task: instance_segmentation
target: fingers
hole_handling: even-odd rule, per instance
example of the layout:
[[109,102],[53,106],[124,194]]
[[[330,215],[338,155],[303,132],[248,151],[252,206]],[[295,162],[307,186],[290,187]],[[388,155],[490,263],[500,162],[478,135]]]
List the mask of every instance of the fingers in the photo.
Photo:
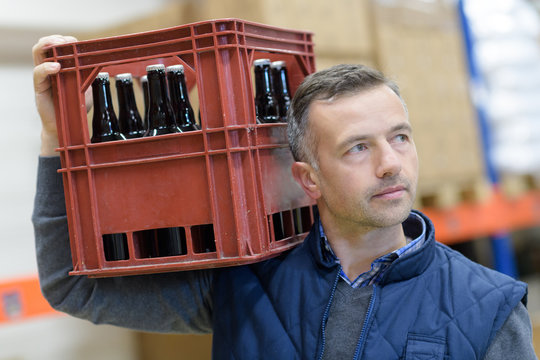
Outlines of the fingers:
[[89,86],[85,93],[85,99],[86,109],[87,113],[88,113],[93,105],[93,103],[92,88],[90,87]]
[[54,62],[45,62],[46,54],[45,48],[50,46],[66,44],[67,43],[77,41],[73,36],[54,35],[41,38],[33,47],[32,50],[34,64],[33,79],[34,85],[36,106],[42,122],[42,140],[41,155],[51,155],[55,154],[55,149],[58,145],[57,132],[55,118],[55,112],[52,95],[50,76],[59,72],[61,67],[60,63]]
[[40,94],[46,92],[50,87],[50,81],[49,76],[57,73],[60,69],[60,64],[55,62],[45,62],[35,66],[33,74],[34,90],[36,94]]
[[43,62],[46,57],[44,48],[49,46],[65,44],[71,42],[78,41],[74,36],[52,35],[51,36],[43,37],[33,46],[32,51],[34,63],[35,66],[33,76],[34,84],[34,88],[36,95],[46,92],[50,87],[50,81],[48,77],[49,75],[56,74],[60,69],[60,64],[52,62]]
[[77,41],[75,37],[71,36],[51,35],[52,36],[43,37],[33,46],[32,50],[34,65],[38,65],[42,63],[45,58],[45,53],[44,48],[50,46],[55,45],[59,45]]

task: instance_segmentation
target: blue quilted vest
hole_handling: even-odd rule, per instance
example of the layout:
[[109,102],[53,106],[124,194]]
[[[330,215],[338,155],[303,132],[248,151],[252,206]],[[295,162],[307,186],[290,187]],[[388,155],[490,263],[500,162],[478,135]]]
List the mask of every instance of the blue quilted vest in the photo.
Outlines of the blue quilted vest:
[[[425,246],[413,253],[396,260],[386,273],[381,283],[375,287],[357,347],[355,359],[482,359],[495,334],[518,303],[526,300],[526,285],[475,263],[434,240],[433,224],[421,213],[427,224],[427,237]],[[269,359],[276,360],[299,359],[320,359],[325,347],[324,328],[338,278],[339,266],[326,261],[322,255],[318,230],[314,226],[303,244],[291,251],[278,257],[252,265],[217,270],[214,285],[213,318],[214,324],[213,359]]]

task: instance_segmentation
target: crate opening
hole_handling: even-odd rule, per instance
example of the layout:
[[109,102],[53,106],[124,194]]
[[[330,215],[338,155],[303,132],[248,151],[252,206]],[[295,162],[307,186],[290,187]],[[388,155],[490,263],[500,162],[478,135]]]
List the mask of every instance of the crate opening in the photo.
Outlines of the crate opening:
[[165,228],[146,230],[133,233],[135,252],[136,258],[146,258],[165,257],[187,255],[186,236],[185,228],[179,227],[172,227],[170,228]]
[[191,104],[196,118],[197,124],[199,129],[202,129],[201,110],[199,103],[199,97],[198,88],[196,82],[193,82],[193,84],[188,84],[189,88],[188,94],[189,100]]
[[202,224],[204,225],[191,226],[191,234],[193,250],[194,253],[205,253],[216,252],[216,248],[214,231],[213,224]]
[[138,231],[133,233],[133,237],[135,253],[135,257],[138,259],[145,258],[150,258],[157,257],[157,245],[156,241],[157,237],[155,228],[150,230]]
[[268,215],[268,224],[271,237],[274,241],[278,241],[291,238],[296,235],[301,235],[309,232],[317,213],[316,205],[311,206],[307,206],[275,213]]
[[303,207],[299,208],[293,209],[293,216],[294,222],[295,234],[299,235],[310,231],[312,223],[310,207]]
[[167,228],[157,229],[156,233],[157,235],[158,253],[158,257],[163,257],[183,255],[187,254],[185,229],[182,227],[173,227]]
[[[257,106],[257,77],[254,64],[252,62],[250,72],[252,93],[258,120],[263,123],[268,122],[286,122],[286,113],[288,109],[288,105],[282,102],[281,94],[284,86],[279,75],[277,74],[278,70],[273,68],[278,62],[282,62],[282,66],[286,69],[286,92],[290,99],[304,77],[295,76],[300,70],[301,66],[297,56],[286,54],[279,54],[267,52],[254,52],[253,57],[253,61],[257,60],[266,59],[270,60],[271,64],[270,75],[268,79],[278,106],[273,110],[277,111],[277,119],[273,120],[269,118],[265,119],[261,118],[261,114],[258,113]],[[272,112],[267,104],[266,110]]]
[[129,254],[127,241],[127,237],[125,233],[116,233],[114,234],[105,234],[102,236],[103,244],[103,249],[106,261],[114,261],[125,260],[129,259]]
[[275,213],[268,217],[269,223],[271,231],[274,241],[283,240],[294,236],[294,227],[292,219],[292,210],[286,210],[286,211]]
[[[183,65],[187,88],[188,92],[187,96],[193,109],[193,113],[198,126],[201,127],[201,118],[199,106],[199,95],[197,87],[196,74],[193,68],[193,55],[185,55],[184,58],[177,56],[153,59],[125,64],[121,67],[117,65],[102,67],[99,72],[109,72],[109,85],[111,97],[111,105],[118,120],[120,117],[120,106],[119,95],[116,84],[116,76],[122,73],[130,73],[132,77],[134,100],[136,108],[143,123],[145,130],[147,127],[147,114],[149,98],[145,91],[142,80],[146,73],[146,66],[152,64],[162,64],[166,66],[177,65]],[[94,110],[93,100],[88,107],[86,123],[90,140],[93,134],[93,129],[92,122]],[[90,84],[88,91],[89,99],[92,99],[92,88]],[[172,106],[169,90],[168,93],[168,99]],[[97,75],[95,71],[94,80]],[[168,80],[166,80],[168,88]]]

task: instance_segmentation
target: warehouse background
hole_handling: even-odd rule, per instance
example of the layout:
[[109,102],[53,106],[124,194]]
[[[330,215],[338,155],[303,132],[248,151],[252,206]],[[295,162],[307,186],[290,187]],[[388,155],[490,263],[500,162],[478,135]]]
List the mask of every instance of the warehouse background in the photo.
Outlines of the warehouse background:
[[[470,2],[471,35],[476,45],[473,51],[481,77],[471,87],[465,42],[456,2],[449,0],[333,0],[270,0],[116,1],[94,0],[90,9],[86,1],[26,1],[4,3],[0,15],[0,75],[6,86],[0,87],[0,107],[4,115],[0,149],[3,170],[0,179],[1,208],[0,267],[0,360],[31,359],[209,359],[211,337],[145,334],[107,326],[97,326],[56,313],[47,308],[37,290],[32,228],[30,221],[34,191],[40,127],[33,103],[31,46],[41,37],[53,33],[72,34],[83,40],[163,28],[200,20],[233,17],[314,32],[317,69],[345,62],[363,63],[379,68],[399,83],[409,109],[421,162],[418,208],[453,209],[469,203],[484,204],[493,197],[489,161],[500,179],[501,194],[506,199],[536,199],[540,169],[540,101],[540,24],[536,2],[530,1],[493,1],[488,9]],[[529,307],[538,337],[540,322],[540,234],[538,218],[540,205],[537,201],[535,214],[523,214],[534,219],[509,230],[516,262],[516,275],[530,283]],[[490,233],[472,238],[453,239],[451,244],[470,257],[490,267],[497,267],[491,248]],[[484,107],[489,133],[487,149],[477,111],[479,103]],[[479,17],[492,22],[478,22]]]

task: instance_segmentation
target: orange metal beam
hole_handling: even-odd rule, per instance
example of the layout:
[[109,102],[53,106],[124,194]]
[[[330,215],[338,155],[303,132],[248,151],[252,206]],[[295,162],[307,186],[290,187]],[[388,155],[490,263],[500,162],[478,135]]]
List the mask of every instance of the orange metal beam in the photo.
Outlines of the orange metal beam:
[[60,314],[51,307],[42,295],[39,284],[39,280],[37,275],[22,278],[12,279],[4,281],[0,281],[0,326],[9,323],[17,322],[40,316],[49,315],[55,315]]
[[434,222],[437,240],[447,244],[451,244],[522,228],[540,225],[540,190],[531,191],[514,198],[505,197],[497,188],[489,199],[481,203],[463,203],[448,209],[425,208],[421,210]]

